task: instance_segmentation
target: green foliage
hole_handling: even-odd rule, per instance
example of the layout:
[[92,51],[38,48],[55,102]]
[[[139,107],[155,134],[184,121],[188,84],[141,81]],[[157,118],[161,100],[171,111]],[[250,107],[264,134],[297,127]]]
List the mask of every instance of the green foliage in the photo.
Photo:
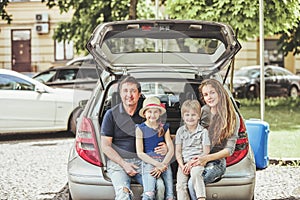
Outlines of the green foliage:
[[12,15],[10,15],[6,12],[5,7],[7,7],[7,6],[9,2],[9,0],[1,0],[0,3],[0,11],[1,19],[7,21],[8,24],[10,24],[12,20]]
[[[264,121],[268,122],[272,131],[283,131],[281,130],[290,131],[299,130],[300,128],[299,122],[300,116],[300,98],[295,99],[291,98],[285,98],[269,98],[265,100],[265,104]],[[239,99],[240,105],[240,110],[245,120],[246,119],[254,118],[261,119],[260,108],[260,103],[259,99],[251,100],[243,99]]]
[[[91,34],[98,24],[105,22],[112,21],[124,20],[129,19],[130,0],[107,0],[103,1],[81,0],[80,1],[74,0],[66,1],[68,0],[41,0],[47,2],[47,6],[50,8],[57,6],[59,7],[61,12],[66,12],[70,10],[70,9],[74,9],[74,14],[71,22],[63,22],[59,24],[55,31],[53,38],[59,41],[73,41],[77,52],[85,51],[85,46]],[[149,7],[145,6],[145,2],[141,1],[137,6],[138,13],[136,14],[142,18],[153,18],[154,14]]]
[[[291,98],[281,97],[278,97],[274,98],[269,98],[265,99],[265,106],[268,107],[278,107],[278,106],[282,107],[286,106],[292,108],[300,108],[300,98]],[[259,106],[260,104],[260,99],[258,98],[254,99],[238,99],[238,100],[242,106]]]
[[[278,131],[273,131],[271,130],[268,137],[268,143],[269,157],[272,159],[277,159],[279,163],[277,164],[295,166],[299,166],[300,162],[296,160],[292,160],[292,159],[299,158],[300,147],[299,142],[300,144],[300,129],[293,131],[284,130]],[[280,159],[285,159],[283,160]]]
[[[225,0],[221,1],[217,0],[202,0],[198,1],[190,0],[167,0],[167,10],[170,17],[180,19],[198,19],[203,20],[224,22],[229,24],[239,33],[238,38],[243,39],[252,38],[259,35],[259,1],[245,0]],[[287,31],[296,25],[300,15],[299,16],[300,3],[296,0],[287,0],[283,1],[273,0],[264,1],[264,13],[265,17],[264,22],[265,35],[272,35],[277,33],[280,31]]]
[[103,1],[83,0],[78,1],[76,0],[41,0],[48,3],[45,4],[50,8],[58,6],[61,12],[67,12],[73,8],[74,12],[71,22],[63,22],[59,24],[55,31],[53,38],[59,41],[73,41],[77,52],[85,51],[85,46],[93,31],[99,23],[110,21],[123,20],[128,18],[129,8],[129,0],[107,0]]
[[[224,22],[230,24],[235,29],[239,39],[246,39],[258,36],[259,32],[259,8],[258,1],[246,0],[197,0],[161,0],[159,5],[164,5],[170,18],[179,19],[198,19],[203,20]],[[129,19],[129,11],[131,0],[105,0],[101,1],[91,0],[42,0],[50,9],[55,6],[59,7],[61,13],[74,10],[74,15],[71,22],[60,23],[54,34],[54,39],[61,41],[73,41],[77,52],[84,51],[86,43],[95,27],[99,24],[103,22]],[[300,53],[300,5],[299,0],[264,0],[264,25],[265,35],[282,34],[280,41],[280,45],[285,54],[292,51],[296,54]],[[137,19],[145,19],[154,18],[154,5],[155,1],[151,0],[152,5],[149,6],[146,1],[141,1],[135,0],[138,2],[137,7]],[[12,21],[12,17],[4,10],[10,0],[2,0],[0,3],[0,10],[1,18],[9,23]]]
[[297,26],[293,28],[288,30],[288,32],[280,32],[281,34],[281,36],[279,40],[279,45],[281,49],[284,53],[286,56],[289,52],[293,52],[293,55],[299,54],[300,52],[300,18],[297,25]]

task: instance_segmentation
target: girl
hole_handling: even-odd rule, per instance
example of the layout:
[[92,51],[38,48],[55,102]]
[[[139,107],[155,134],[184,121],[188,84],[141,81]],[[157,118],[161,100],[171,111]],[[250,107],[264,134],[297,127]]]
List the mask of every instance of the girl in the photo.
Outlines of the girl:
[[[173,188],[173,178],[171,169],[169,164],[171,160],[174,153],[174,148],[172,140],[170,135],[169,128],[168,124],[162,124],[160,121],[160,116],[166,112],[165,108],[157,97],[149,97],[144,100],[143,107],[138,114],[147,120],[144,122],[136,125],[136,148],[138,157],[143,161],[142,167],[143,193],[143,200],[150,199],[155,199],[155,187],[157,178],[162,176],[166,189],[165,193],[166,199],[170,200],[174,199]],[[165,142],[167,146],[168,150],[167,154],[164,156],[155,153],[154,148],[161,142]]]

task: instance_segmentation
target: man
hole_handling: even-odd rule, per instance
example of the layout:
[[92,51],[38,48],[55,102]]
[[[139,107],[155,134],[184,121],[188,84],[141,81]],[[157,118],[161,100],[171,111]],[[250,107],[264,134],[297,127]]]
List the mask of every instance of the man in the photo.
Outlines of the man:
[[[141,123],[144,119],[139,116],[139,99],[141,95],[141,87],[139,82],[134,77],[128,76],[119,83],[118,89],[122,102],[119,104],[108,110],[104,116],[101,129],[101,146],[104,153],[108,158],[107,166],[108,172],[113,184],[117,200],[132,199],[132,192],[130,188],[131,178],[135,179],[138,183],[142,184],[142,179],[140,171],[141,160],[137,156],[136,152],[135,133],[135,124]],[[156,147],[156,152],[163,155],[168,151],[166,145]],[[164,190],[164,185],[160,185],[156,188]],[[161,194],[161,190],[157,193]]]

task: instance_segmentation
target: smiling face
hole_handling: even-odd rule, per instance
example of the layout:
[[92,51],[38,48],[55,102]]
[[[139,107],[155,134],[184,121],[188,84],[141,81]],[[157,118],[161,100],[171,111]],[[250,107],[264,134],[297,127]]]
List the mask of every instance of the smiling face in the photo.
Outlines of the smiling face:
[[200,119],[199,111],[198,113],[197,111],[193,109],[189,109],[185,111],[182,116],[183,118],[183,120],[185,124],[189,129],[193,127],[197,127],[198,123]]
[[202,87],[202,94],[205,102],[210,108],[211,106],[212,112],[215,108],[216,110],[216,105],[218,104],[219,100],[219,96],[216,90],[211,84],[208,84]]
[[147,122],[152,123],[156,123],[158,120],[161,114],[161,113],[160,109],[156,108],[149,108],[145,110],[144,115],[146,119]]
[[135,83],[127,82],[125,83],[123,83],[120,88],[120,94],[124,107],[135,107],[137,106],[140,95],[140,93],[136,84]]

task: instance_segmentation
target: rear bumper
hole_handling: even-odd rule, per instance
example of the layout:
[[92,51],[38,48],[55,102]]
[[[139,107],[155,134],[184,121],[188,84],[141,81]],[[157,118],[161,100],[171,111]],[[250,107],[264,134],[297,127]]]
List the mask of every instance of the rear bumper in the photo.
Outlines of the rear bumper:
[[[112,185],[110,181],[105,179],[102,174],[102,170],[98,167],[87,163],[79,157],[75,157],[72,161],[69,161],[68,168],[68,179],[69,191],[71,195],[74,200],[81,199],[97,200],[106,199],[114,199],[114,190]],[[252,200],[254,195],[255,181],[255,165],[248,163],[252,160],[247,157],[241,161],[244,167],[247,162],[249,166],[238,171],[237,170],[235,166],[229,168],[225,174],[224,178],[217,183],[209,184],[206,187],[207,199],[210,200],[216,199],[221,200],[229,199],[234,200]],[[132,184],[132,188],[135,198],[139,199],[142,192],[142,187],[137,184]]]
[[[84,174],[68,172],[69,187],[69,191],[71,195],[74,200],[79,199],[88,199],[92,200],[101,199],[114,199],[114,189],[110,181],[105,180],[99,167],[93,166],[97,169],[93,172],[97,172],[89,175]],[[241,200],[246,199],[251,200],[254,195],[255,181],[255,173],[242,176],[226,176],[220,181],[216,183],[210,184],[206,186],[207,199],[216,199],[220,200],[231,199]],[[142,187],[138,184],[132,184],[132,189],[134,196],[139,198],[142,192]]]
[[[252,200],[254,193],[255,181],[255,177],[242,177],[238,178],[224,178],[219,182],[214,184],[210,184],[206,186],[207,199],[216,199],[220,200],[222,199],[241,200],[245,199]],[[91,178],[84,177],[84,181],[78,181],[79,176],[75,178],[72,174],[69,178],[69,191],[71,195],[74,200],[81,199],[87,199],[91,200],[102,199],[114,199],[114,190],[112,184],[104,184],[99,182],[100,177],[89,177]],[[131,188],[136,197],[140,197],[143,188],[139,185],[135,184]],[[98,178],[98,181],[94,180]]]

